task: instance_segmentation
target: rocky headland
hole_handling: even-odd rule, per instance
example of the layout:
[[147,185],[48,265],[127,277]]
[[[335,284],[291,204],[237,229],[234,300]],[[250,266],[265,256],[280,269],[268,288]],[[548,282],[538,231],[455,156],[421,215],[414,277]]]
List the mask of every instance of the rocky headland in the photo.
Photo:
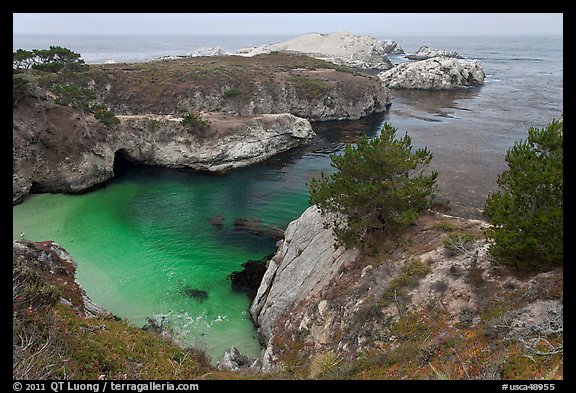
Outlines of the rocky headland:
[[205,131],[191,131],[180,123],[183,118],[154,115],[119,115],[120,123],[113,128],[104,126],[93,119],[88,119],[88,127],[92,129],[90,138],[85,135],[80,116],[69,108],[53,104],[46,104],[46,121],[50,124],[60,124],[58,128],[35,128],[44,122],[40,113],[26,110],[27,105],[35,105],[36,101],[31,99],[14,110],[13,161],[13,202],[16,203],[31,191],[40,192],[80,192],[114,177],[115,165],[120,159],[127,163],[153,165],[176,168],[186,167],[206,171],[224,171],[260,162],[278,153],[307,142],[315,136],[308,120],[288,114],[270,114],[242,117],[228,115],[221,113],[204,113],[203,118],[211,124]]
[[[309,121],[356,119],[375,113],[386,111],[390,105],[390,93],[375,77],[357,74],[327,62],[300,55],[272,54],[247,58],[236,56],[201,57],[133,64],[105,64],[91,67],[87,74],[100,102],[117,114],[118,124],[104,125],[92,115],[56,101],[52,93],[41,89],[18,99],[13,108],[13,203],[17,203],[30,192],[80,192],[114,177],[114,162],[118,159],[135,164],[159,165],[169,167],[187,167],[199,170],[223,171],[260,162],[278,153],[309,141],[315,136]],[[201,131],[181,125],[183,113],[198,113],[209,126]]]
[[371,69],[384,70],[392,68],[392,64],[388,58],[387,54],[403,54],[404,50],[395,42],[387,40],[379,41],[370,36],[360,35],[354,35],[344,32],[336,32],[328,34],[309,33],[284,42],[239,50],[236,54],[244,56],[252,56],[266,53],[279,52],[304,54],[315,58],[325,60],[337,64],[359,69]]

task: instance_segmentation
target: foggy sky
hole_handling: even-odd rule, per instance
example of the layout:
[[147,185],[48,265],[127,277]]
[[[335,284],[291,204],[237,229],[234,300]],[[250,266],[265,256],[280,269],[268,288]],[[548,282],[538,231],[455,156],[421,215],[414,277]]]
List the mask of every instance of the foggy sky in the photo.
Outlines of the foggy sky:
[[133,35],[181,34],[198,35],[296,35],[312,32],[325,33],[344,31],[355,34],[368,34],[382,36],[391,35],[472,35],[495,34],[563,34],[563,14],[559,13],[410,13],[317,13],[313,14],[297,13],[214,13],[184,14],[154,13],[118,14],[86,13],[82,14],[66,13],[14,13],[13,18],[13,34],[42,34],[91,35],[96,34]]

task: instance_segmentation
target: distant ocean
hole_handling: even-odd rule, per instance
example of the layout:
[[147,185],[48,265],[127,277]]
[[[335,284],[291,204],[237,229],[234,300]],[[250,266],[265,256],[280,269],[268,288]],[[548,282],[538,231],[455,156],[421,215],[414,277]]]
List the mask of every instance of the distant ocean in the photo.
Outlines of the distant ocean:
[[[466,58],[479,60],[487,76],[484,87],[445,92],[408,91],[396,90],[390,112],[386,119],[401,131],[410,133],[415,145],[428,146],[434,154],[433,164],[441,173],[439,180],[443,195],[451,199],[454,213],[478,217],[487,193],[496,190],[496,177],[505,167],[504,156],[506,151],[516,140],[526,137],[528,128],[544,126],[563,112],[563,36],[375,36],[375,38],[395,40],[407,53],[415,53],[422,44],[456,52]],[[51,45],[65,46],[81,54],[87,63],[148,61],[163,56],[189,54],[202,47],[220,47],[231,54],[241,48],[286,41],[294,36],[47,36],[13,36],[13,49],[47,48]],[[391,56],[392,63],[406,61],[402,56]]]

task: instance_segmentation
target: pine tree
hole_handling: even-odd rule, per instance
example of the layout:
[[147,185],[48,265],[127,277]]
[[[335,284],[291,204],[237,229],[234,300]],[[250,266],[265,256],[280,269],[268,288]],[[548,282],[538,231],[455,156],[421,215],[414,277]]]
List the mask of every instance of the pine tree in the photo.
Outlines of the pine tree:
[[498,262],[525,271],[544,270],[562,265],[563,261],[563,121],[554,121],[542,129],[530,128],[527,140],[519,140],[506,154],[507,170],[500,174],[497,181],[502,190],[490,195],[485,202],[484,215],[489,218],[492,225],[486,235],[495,241],[490,248],[490,252]]
[[430,206],[436,187],[437,172],[426,175],[423,170],[431,161],[432,155],[426,147],[413,151],[410,137],[406,134],[400,139],[395,138],[397,129],[385,122],[379,136],[373,139],[363,136],[356,146],[347,145],[343,155],[331,154],[331,166],[338,170],[330,176],[322,174],[320,179],[313,178],[308,185],[310,192],[310,203],[318,205],[323,215],[332,212],[334,233],[346,247],[364,246],[371,233],[395,231],[403,228],[419,216],[424,209]]

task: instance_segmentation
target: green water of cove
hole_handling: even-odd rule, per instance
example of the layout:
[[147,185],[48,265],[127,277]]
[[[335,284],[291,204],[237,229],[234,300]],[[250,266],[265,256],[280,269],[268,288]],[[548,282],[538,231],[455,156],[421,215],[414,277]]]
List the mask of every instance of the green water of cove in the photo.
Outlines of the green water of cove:
[[[246,294],[233,291],[227,275],[241,269],[241,264],[251,259],[259,259],[275,252],[277,239],[268,233],[283,229],[309,206],[306,184],[313,176],[331,172],[329,152],[341,146],[341,134],[348,130],[323,131],[313,144],[276,156],[262,164],[234,171],[222,176],[198,173],[193,171],[151,167],[134,167],[122,176],[111,180],[105,186],[81,195],[49,194],[32,194],[13,208],[13,239],[25,238],[34,241],[52,240],[63,246],[77,262],[77,279],[91,299],[117,316],[126,319],[135,326],[144,326],[150,318],[169,326],[182,344],[205,348],[215,362],[233,345],[250,357],[257,357],[261,349],[248,310],[250,301]],[[373,117],[355,125],[362,130],[377,130],[383,117]]]
[[[136,326],[144,326],[150,317],[168,324],[183,344],[205,347],[215,360],[233,344],[249,356],[256,357],[261,349],[248,313],[249,299],[244,293],[234,292],[227,277],[232,271],[241,270],[241,264],[250,259],[259,259],[275,251],[275,239],[235,227],[235,220],[249,220],[261,228],[276,227],[283,228],[308,206],[304,179],[281,181],[283,174],[273,167],[236,171],[223,177],[195,174],[191,172],[156,168],[135,168],[121,178],[113,180],[105,187],[83,195],[43,194],[30,196],[21,204],[13,207],[13,238],[18,239],[23,231],[24,238],[36,241],[53,240],[65,247],[78,263],[77,278],[92,299],[117,316],[127,319]],[[204,290],[207,296],[194,296]],[[270,172],[265,177],[261,172]]]

